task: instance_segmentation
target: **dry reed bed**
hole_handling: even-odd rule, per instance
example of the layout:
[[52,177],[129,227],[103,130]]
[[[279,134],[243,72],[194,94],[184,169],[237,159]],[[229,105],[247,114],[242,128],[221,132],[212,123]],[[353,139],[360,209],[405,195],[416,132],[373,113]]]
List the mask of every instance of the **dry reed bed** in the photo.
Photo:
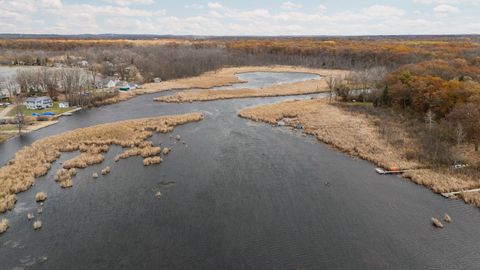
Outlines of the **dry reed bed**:
[[[187,114],[123,121],[78,129],[61,134],[38,140],[30,146],[25,147],[16,153],[14,157],[4,166],[0,168],[0,213],[14,208],[16,200],[15,194],[28,190],[33,184],[36,178],[47,174],[53,162],[59,158],[62,152],[82,151],[80,155],[64,163],[63,168],[68,171],[58,171],[55,179],[66,187],[71,186],[71,178],[74,174],[73,168],[82,168],[103,161],[103,156],[99,153],[108,151],[108,146],[115,145],[131,148],[151,144],[144,141],[152,136],[153,132],[164,133],[172,131],[175,126],[202,120],[203,116],[200,112]],[[160,149],[154,149],[155,153],[160,153]]]
[[243,81],[239,80],[236,74],[240,73],[257,72],[292,72],[316,74],[325,76],[336,75],[341,75],[345,73],[345,71],[339,70],[315,69],[290,66],[246,66],[242,67],[231,67],[205,73],[199,76],[173,80],[157,83],[146,84],[141,91],[148,93],[151,93],[169,90],[192,89],[208,89],[214,87],[231,85],[237,83],[242,83]]
[[[376,118],[344,110],[340,107],[329,104],[326,100],[320,99],[311,100],[288,101],[245,109],[239,112],[239,116],[253,120],[275,124],[283,118],[291,118],[291,126],[298,122],[305,128],[304,132],[315,136],[321,141],[333,146],[346,153],[372,162],[384,168],[397,167],[404,169],[425,168],[424,164],[418,161],[407,159],[409,149],[415,149],[415,145],[401,129],[395,131],[406,140],[404,147],[395,147],[384,138],[379,127],[375,124]],[[480,187],[478,180],[454,173],[447,169],[441,170],[422,169],[408,172],[403,175],[416,183],[425,186],[438,193],[471,189]],[[480,207],[480,198],[480,194],[465,194],[463,197],[465,201]]]
[[461,193],[459,194],[459,198],[470,204],[475,205],[478,207],[480,207],[480,192],[470,192],[468,193],[464,192],[466,193]]
[[8,228],[9,226],[9,221],[7,219],[4,219],[0,220],[0,234],[4,233]]
[[[225,68],[205,73],[199,76],[166,81],[158,83],[145,84],[143,88],[127,92],[123,92],[116,96],[98,103],[98,106],[116,103],[127,100],[137,95],[173,90],[209,89],[215,87],[226,86],[238,83],[242,83],[244,81],[239,80],[236,74],[240,73],[255,72],[292,72],[316,74],[323,76],[342,76],[347,71],[339,70],[315,69],[290,66],[245,66],[243,67],[233,67]],[[256,92],[244,92],[239,96],[229,96],[226,92],[224,98],[233,98],[244,97],[247,95],[261,96]],[[175,101],[176,98],[171,98],[171,102],[187,102],[187,100]],[[292,93],[291,95],[300,94],[300,90],[296,93]],[[313,93],[311,92],[305,92],[302,94],[309,93]],[[315,90],[317,90],[316,85],[315,86]]]
[[292,83],[276,85],[259,89],[249,89],[227,90],[200,90],[179,92],[172,95],[159,97],[155,99],[157,101],[171,103],[178,103],[200,101],[204,101],[219,100],[241,98],[264,97],[286,96],[295,95],[313,94],[328,91],[328,86],[324,78]]

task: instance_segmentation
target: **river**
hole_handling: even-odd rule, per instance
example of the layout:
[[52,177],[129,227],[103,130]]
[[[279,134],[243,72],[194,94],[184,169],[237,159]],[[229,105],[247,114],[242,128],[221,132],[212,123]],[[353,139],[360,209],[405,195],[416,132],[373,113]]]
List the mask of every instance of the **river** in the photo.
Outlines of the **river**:
[[[173,152],[158,166],[144,167],[140,158],[132,158],[115,163],[112,158],[122,150],[112,147],[103,164],[80,170],[71,189],[63,190],[53,181],[53,175],[60,165],[56,162],[47,176],[37,179],[35,187],[19,195],[15,210],[1,216],[9,219],[11,227],[0,238],[0,269],[391,269],[477,269],[480,264],[480,211],[459,201],[449,200],[399,177],[377,175],[371,163],[351,158],[309,137],[303,137],[300,133],[239,118],[236,114],[241,108],[309,96],[241,99],[181,104],[153,103],[154,98],[169,92],[139,96],[123,103],[82,111],[68,118],[61,118],[60,123],[19,138],[0,144],[0,163],[4,164],[23,146],[43,137],[81,127],[127,119],[199,111],[205,114],[204,121],[178,126],[172,134],[180,134],[187,144],[174,143],[169,134],[154,135],[153,143],[173,147]],[[49,194],[42,213],[43,228],[35,232],[26,217],[26,213],[36,211],[35,193],[44,190]],[[453,217],[453,223],[440,230],[433,228],[430,221],[431,216],[442,216],[446,211]],[[93,180],[90,175],[107,165],[113,168],[108,176]],[[63,154],[60,161],[70,158],[75,154]],[[154,195],[158,189],[163,196],[158,200]]]

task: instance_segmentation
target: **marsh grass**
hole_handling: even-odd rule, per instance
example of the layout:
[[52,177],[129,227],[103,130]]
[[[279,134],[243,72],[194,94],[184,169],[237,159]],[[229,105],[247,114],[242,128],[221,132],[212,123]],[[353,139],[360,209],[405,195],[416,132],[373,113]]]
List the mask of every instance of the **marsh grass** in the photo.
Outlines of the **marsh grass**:
[[452,221],[452,220],[451,216],[447,213],[445,213],[444,216],[444,221],[448,223],[451,223]]
[[459,194],[459,198],[463,199],[466,202],[470,204],[475,205],[478,207],[480,207],[480,192],[464,192]]
[[9,221],[6,219],[2,219],[0,222],[0,234],[4,233],[6,230],[7,232],[7,230],[9,226]]
[[155,157],[148,157],[143,160],[144,167],[145,166],[153,165],[155,164],[159,164],[163,161],[161,157],[157,156],[153,156]]
[[431,220],[434,227],[442,229],[443,227],[444,229],[444,226],[441,221],[434,217],[432,217]]
[[[474,174],[460,173],[451,169],[447,165],[440,166],[441,163],[432,166],[432,162],[442,162],[441,154],[434,158],[422,158],[426,155],[420,155],[421,143],[415,136],[407,131],[408,126],[393,123],[387,126],[386,121],[395,122],[395,118],[384,117],[380,119],[377,115],[365,113],[364,105],[361,111],[356,111],[350,107],[346,108],[342,105],[329,103],[323,99],[313,99],[307,100],[289,101],[249,108],[240,111],[239,116],[256,121],[260,121],[275,125],[281,120],[285,118],[291,119],[287,125],[293,126],[298,120],[304,128],[304,132],[314,136],[318,139],[350,155],[362,158],[384,168],[416,169],[402,174],[417,184],[423,185],[438,193],[472,189],[480,187],[480,183]],[[459,196],[467,202],[480,207],[480,193],[466,194]]]
[[111,171],[111,169],[108,165],[107,167],[101,170],[101,174],[104,175],[106,175],[110,173]]
[[162,153],[163,155],[167,155],[171,152],[171,148],[166,147],[164,148],[163,149]]
[[34,230],[38,230],[42,228],[43,225],[42,222],[43,221],[37,220],[33,222],[33,226]]
[[46,200],[47,198],[47,194],[44,192],[38,192],[35,196],[36,203],[37,202],[42,202]]
[[[124,121],[99,125],[75,130],[38,140],[31,145],[23,148],[4,166],[0,168],[0,213],[14,208],[16,200],[15,194],[28,190],[34,183],[36,178],[47,174],[52,164],[65,152],[81,151],[80,155],[64,163],[62,169],[84,168],[90,165],[101,163],[104,159],[102,153],[108,151],[109,146],[115,145],[127,148],[150,144],[143,141],[152,136],[153,132],[164,133],[172,131],[175,126],[202,120],[204,116],[200,113],[189,113],[189,114],[166,116]],[[160,149],[156,148],[144,152],[144,156],[154,153],[160,153]],[[58,181],[66,187],[70,186],[70,180]]]

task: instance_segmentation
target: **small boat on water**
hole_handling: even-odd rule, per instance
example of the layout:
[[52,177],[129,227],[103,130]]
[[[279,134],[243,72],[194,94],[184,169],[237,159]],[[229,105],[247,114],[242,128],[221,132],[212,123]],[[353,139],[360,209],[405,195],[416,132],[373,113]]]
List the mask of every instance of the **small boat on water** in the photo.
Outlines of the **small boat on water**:
[[378,174],[383,174],[381,175],[390,174],[400,174],[404,172],[405,171],[400,170],[399,168],[393,167],[394,168],[390,168],[386,170],[385,170],[381,168],[377,168],[375,169]]

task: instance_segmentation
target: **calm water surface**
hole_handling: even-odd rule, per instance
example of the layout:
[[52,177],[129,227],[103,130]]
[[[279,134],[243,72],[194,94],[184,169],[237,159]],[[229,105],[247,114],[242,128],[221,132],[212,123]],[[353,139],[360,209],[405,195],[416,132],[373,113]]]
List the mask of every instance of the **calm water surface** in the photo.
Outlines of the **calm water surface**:
[[263,88],[279,84],[291,83],[317,79],[321,77],[316,74],[303,73],[281,72],[248,72],[246,73],[238,73],[237,76],[240,80],[245,81],[245,83],[233,84],[235,85],[212,88],[218,90],[226,90],[233,89],[231,90],[246,88]]
[[[63,190],[52,180],[60,162],[71,158],[76,153],[64,154],[47,176],[37,179],[35,187],[19,195],[16,208],[4,216],[10,220],[11,228],[0,237],[0,269],[341,269],[478,269],[480,264],[480,211],[459,201],[446,200],[424,188],[395,176],[379,176],[374,171],[374,166],[367,162],[350,158],[316,141],[291,131],[249,121],[235,116],[239,110],[246,107],[289,99],[293,97],[231,100],[185,104],[166,104],[152,102],[154,97],[168,93],[141,96],[119,104],[82,111],[69,118],[61,118],[61,123],[0,145],[0,163],[5,164],[18,149],[40,138],[72,129],[125,119],[199,111],[206,115],[203,121],[178,127],[172,134],[180,134],[187,144],[175,143],[166,133],[152,137],[154,143],[173,147],[173,151],[160,166],[143,167],[141,158],[132,158],[115,163],[112,158],[123,149],[112,147],[103,164],[80,170],[71,189]],[[35,232],[26,218],[26,213],[36,211],[34,196],[37,191],[46,191],[49,196],[41,216],[44,227]],[[435,230],[430,224],[430,216],[440,216],[450,212],[454,222],[442,230]],[[112,167],[111,175],[94,180],[90,175],[108,165]],[[157,200],[154,195],[159,189],[163,196]]]

